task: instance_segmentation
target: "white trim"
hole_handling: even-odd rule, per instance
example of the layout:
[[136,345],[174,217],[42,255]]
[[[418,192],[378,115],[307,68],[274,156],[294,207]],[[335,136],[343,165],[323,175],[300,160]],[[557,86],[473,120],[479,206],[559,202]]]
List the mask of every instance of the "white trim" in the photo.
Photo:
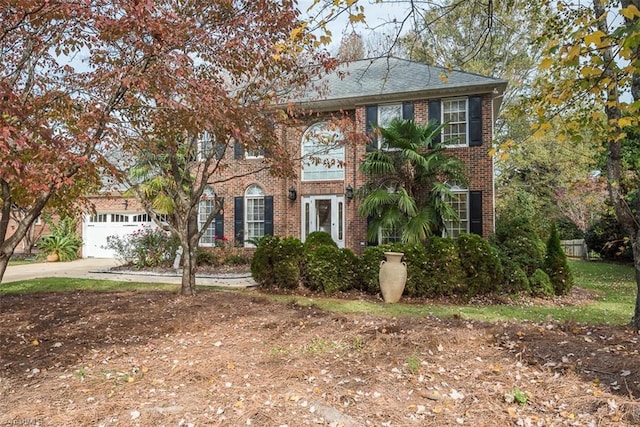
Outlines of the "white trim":
[[[318,201],[330,201],[330,222],[329,229],[320,231],[327,231],[339,247],[344,249],[346,240],[346,205],[344,195],[315,195],[313,196],[305,196],[301,198],[301,241],[304,242],[308,234],[314,231],[319,231],[316,206]],[[342,218],[340,218],[340,204],[342,209]],[[342,230],[342,236],[339,235]]]
[[[264,236],[265,214],[265,195],[264,190],[259,184],[252,184],[245,188],[243,205],[244,213],[244,219],[243,224],[245,235],[244,247],[253,247],[255,246],[248,241],[255,237],[260,237]],[[262,200],[262,221],[256,220],[251,221],[252,224],[257,224],[262,223],[262,235],[258,236],[249,236],[249,201],[256,201],[258,200]],[[249,190],[253,188],[259,189],[261,193],[248,194]]]

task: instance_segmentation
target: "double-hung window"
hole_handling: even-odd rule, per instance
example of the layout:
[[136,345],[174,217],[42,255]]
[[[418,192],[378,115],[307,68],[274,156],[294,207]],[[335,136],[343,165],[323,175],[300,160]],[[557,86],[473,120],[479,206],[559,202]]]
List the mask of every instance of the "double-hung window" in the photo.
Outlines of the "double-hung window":
[[345,150],[342,144],[343,137],[340,131],[334,129],[330,129],[326,122],[321,122],[310,126],[304,133],[302,137],[302,154],[303,158],[302,171],[302,181],[319,181],[344,180],[344,170],[343,165],[345,157]]
[[456,98],[454,99],[446,99],[442,101],[442,120],[446,125],[443,130],[444,140],[448,145],[458,145],[463,146],[467,145],[467,137],[468,133],[467,128],[468,121],[467,112],[467,98]]
[[447,196],[445,200],[457,215],[457,218],[453,219],[445,219],[444,222],[445,229],[443,233],[446,237],[456,238],[462,233],[468,233],[470,220],[469,211],[469,194],[468,190],[455,187],[451,191],[451,195]]

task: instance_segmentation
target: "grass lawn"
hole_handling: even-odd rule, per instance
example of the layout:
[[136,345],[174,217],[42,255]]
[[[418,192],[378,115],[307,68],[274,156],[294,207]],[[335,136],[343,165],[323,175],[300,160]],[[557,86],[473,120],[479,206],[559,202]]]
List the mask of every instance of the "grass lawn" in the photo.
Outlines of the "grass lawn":
[[[570,261],[577,286],[597,294],[590,303],[574,305],[558,303],[552,304],[526,302],[521,304],[485,305],[450,305],[429,303],[425,304],[411,303],[390,304],[356,299],[351,300],[325,297],[288,296],[272,295],[272,299],[284,302],[294,301],[301,306],[316,306],[325,310],[341,313],[367,313],[388,317],[423,317],[429,315],[440,317],[460,316],[465,318],[489,321],[542,321],[551,319],[562,320],[570,320],[582,323],[622,325],[628,323],[632,316],[636,291],[632,267],[611,264],[579,261]],[[84,290],[103,291],[159,291],[176,292],[179,288],[175,285],[60,278],[48,278],[9,283],[0,286],[0,295],[12,293],[55,292]]]

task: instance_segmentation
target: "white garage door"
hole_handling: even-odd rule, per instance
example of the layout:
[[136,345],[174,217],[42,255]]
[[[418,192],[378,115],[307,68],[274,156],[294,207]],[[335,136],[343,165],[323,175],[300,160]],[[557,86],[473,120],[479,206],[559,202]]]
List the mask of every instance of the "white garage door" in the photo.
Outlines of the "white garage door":
[[86,258],[115,258],[117,254],[112,250],[107,248],[107,237],[116,235],[122,237],[132,233],[144,227],[155,227],[155,225],[145,213],[102,213],[95,215],[88,215],[84,217],[83,226],[83,256]]

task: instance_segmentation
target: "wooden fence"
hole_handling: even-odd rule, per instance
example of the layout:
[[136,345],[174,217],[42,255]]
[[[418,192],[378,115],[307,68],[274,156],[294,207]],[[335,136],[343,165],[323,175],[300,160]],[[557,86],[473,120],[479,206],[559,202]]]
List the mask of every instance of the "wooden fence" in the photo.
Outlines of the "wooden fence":
[[575,239],[573,240],[562,240],[561,245],[565,253],[568,257],[577,258],[587,258],[588,251],[584,239]]

